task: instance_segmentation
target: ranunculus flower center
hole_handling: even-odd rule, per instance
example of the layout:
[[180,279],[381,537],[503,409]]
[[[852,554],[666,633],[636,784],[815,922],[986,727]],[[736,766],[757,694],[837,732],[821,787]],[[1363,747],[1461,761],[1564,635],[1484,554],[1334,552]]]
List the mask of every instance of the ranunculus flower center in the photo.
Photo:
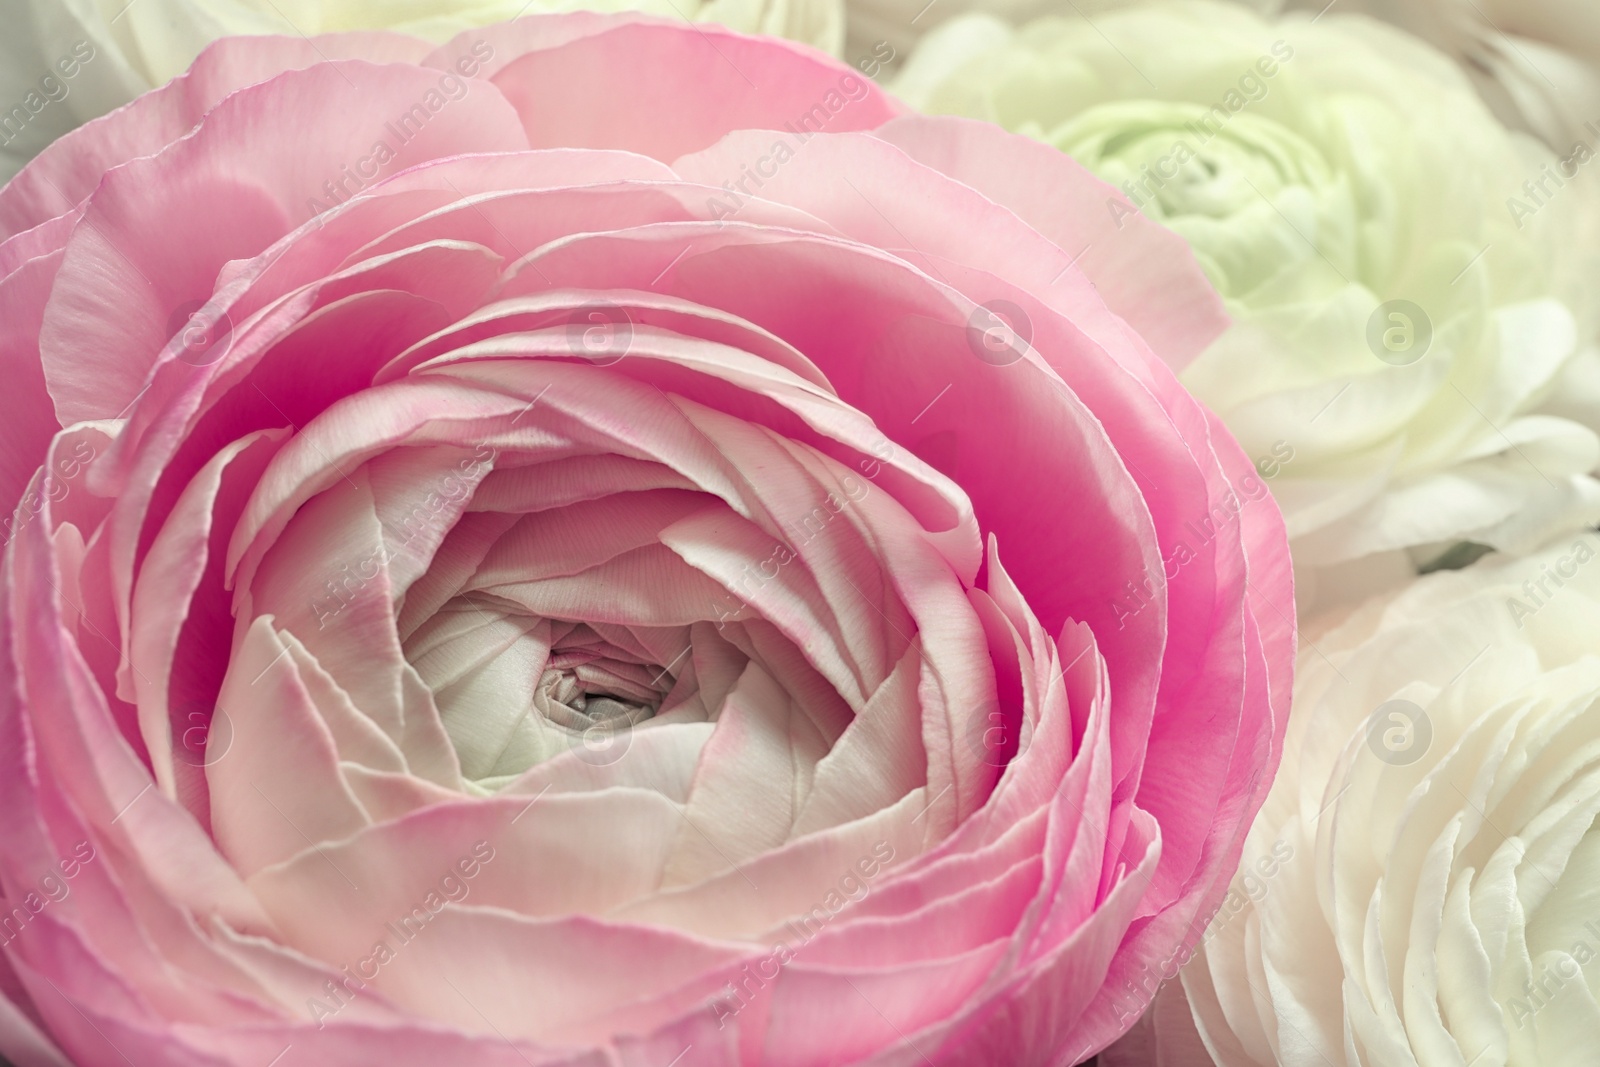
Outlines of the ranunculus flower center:
[[[809,776],[839,739],[857,705],[884,683],[878,653],[901,658],[923,648],[934,670],[942,660],[937,629],[915,640],[917,610],[848,603],[850,597],[894,588],[895,578],[919,566],[927,571],[911,601],[960,587],[948,564],[911,532],[915,520],[864,477],[810,446],[755,437],[699,414],[669,429],[660,454],[670,460],[675,439],[697,439],[723,453],[759,455],[731,489],[715,466],[692,476],[640,455],[630,433],[593,430],[587,409],[588,378],[611,378],[600,391],[630,395],[624,368],[604,369],[617,355],[604,350],[583,379],[560,373],[527,387],[537,397],[512,420],[519,434],[457,462],[458,449],[407,449],[375,458],[354,475],[374,499],[335,483],[325,500],[288,518],[284,539],[298,548],[298,527],[351,504],[341,517],[349,542],[377,515],[393,575],[397,543],[410,553],[435,552],[398,596],[394,622],[405,661],[431,692],[469,794],[493,794],[536,765],[570,752],[577,763],[606,767],[626,755],[636,730],[719,721],[733,705]],[[389,602],[365,582],[350,590],[335,583],[328,598],[314,605],[317,630],[305,640],[321,649],[366,639],[364,628],[338,625],[345,610]],[[950,711],[957,737],[975,734],[995,700],[982,684],[972,686]],[[916,715],[915,689],[878,697],[873,714]],[[945,633],[963,616],[972,634],[980,629],[964,600],[946,595],[939,609]],[[806,662],[819,647],[841,670],[831,678]],[[316,420],[306,432],[338,434],[338,414]],[[687,773],[699,752],[694,744],[672,750]],[[388,470],[428,470],[418,481],[400,483]],[[640,349],[665,343],[662,335],[640,329]],[[505,363],[500,377],[522,377],[530,364]],[[873,563],[873,545],[893,546],[891,557]],[[359,662],[361,649],[322,655]],[[843,576],[816,572],[856,560]],[[661,403],[662,395],[647,390],[633,398]],[[807,633],[803,620],[824,625],[823,633]]]
[[535,764],[577,747],[592,761],[610,762],[622,755],[625,732],[654,717],[676,689],[680,697],[698,693],[693,681],[678,691],[677,680],[687,648],[675,664],[658,664],[633,633],[604,625],[545,618],[495,597],[461,594],[412,632],[404,647],[407,659],[434,693],[443,725],[459,758],[467,789],[492,793]]

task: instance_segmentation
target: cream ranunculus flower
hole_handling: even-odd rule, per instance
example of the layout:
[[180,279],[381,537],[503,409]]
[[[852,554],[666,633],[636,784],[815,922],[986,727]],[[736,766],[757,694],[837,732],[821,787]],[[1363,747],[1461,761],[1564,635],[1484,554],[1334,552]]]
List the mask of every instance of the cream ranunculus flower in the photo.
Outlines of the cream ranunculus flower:
[[[1564,156],[1579,142],[1594,149],[1600,141],[1600,6],[1589,0],[1340,0],[1336,9],[1326,0],[1234,0],[1266,16],[1292,10],[1317,15],[1331,8],[1340,13],[1360,13],[1391,22],[1453,57],[1494,113],[1509,127],[1532,132]],[[1077,8],[1090,16],[1112,7],[1137,5],[1148,0],[1081,0]],[[1006,0],[1033,15],[1045,13],[1051,0]],[[852,22],[858,21],[855,7],[892,4],[898,0],[858,0],[852,7]],[[917,23],[928,30],[935,21],[931,12]],[[942,1],[934,11],[951,9]]]
[[[1447,58],[1391,28],[1361,17],[1291,17],[1271,24],[1240,6],[1192,0],[1037,20],[1018,29],[981,14],[952,19],[925,37],[894,86],[913,107],[990,119],[1061,148],[1122,189],[1136,206],[1189,239],[1237,324],[1186,371],[1185,382],[1222,416],[1255,458],[1286,512],[1306,594],[1350,593],[1379,573],[1386,582],[1413,557],[1428,563],[1445,547],[1465,539],[1520,553],[1600,515],[1600,486],[1590,475],[1600,457],[1593,353],[1578,341],[1592,334],[1579,230],[1589,225],[1594,204],[1582,181],[1559,182],[1560,161],[1533,139],[1498,125]],[[1110,197],[1107,208],[1118,218],[1132,209]]]
[[0,182],[9,179],[20,167],[61,134],[183,74],[207,43],[224,36],[265,34],[304,37],[354,30],[386,29],[444,42],[462,30],[527,15],[573,10],[638,11],[667,18],[719,23],[741,32],[783,36],[839,55],[844,43],[844,0],[0,0],[0,19],[7,29],[0,43]]
[[[1590,0],[1344,0],[1340,10],[1362,12],[1396,23],[1455,57],[1491,108],[1506,124],[1536,133],[1558,151],[1566,153],[1579,141],[1593,148],[1600,138],[1600,6]],[[1316,12],[1327,0],[1289,0],[1288,7]],[[1263,0],[1245,0],[1258,7]]]
[[[1291,10],[1317,15],[1332,9],[1342,14],[1359,13],[1388,21],[1432,44],[1455,60],[1496,115],[1510,127],[1535,133],[1559,153],[1566,154],[1579,142],[1594,149],[1600,141],[1600,6],[1589,0],[1338,0],[1337,9],[1326,0],[1233,0],[1267,17]],[[852,52],[884,39],[903,53],[942,22],[974,9],[1018,23],[1050,13],[1097,17],[1107,10],[1143,4],[1149,0],[953,0],[850,0],[848,29]]]
[[1113,1066],[1181,1067],[1210,1062],[1196,1051],[1195,1028],[1218,1065],[1577,1067],[1594,1063],[1600,1028],[1600,688],[1600,535],[1588,531],[1564,536],[1529,558],[1491,557],[1466,570],[1423,576],[1398,593],[1304,625],[1284,759],[1269,798],[1253,825],[1233,891],[1180,980],[1163,988],[1143,1029],[1105,1058]]

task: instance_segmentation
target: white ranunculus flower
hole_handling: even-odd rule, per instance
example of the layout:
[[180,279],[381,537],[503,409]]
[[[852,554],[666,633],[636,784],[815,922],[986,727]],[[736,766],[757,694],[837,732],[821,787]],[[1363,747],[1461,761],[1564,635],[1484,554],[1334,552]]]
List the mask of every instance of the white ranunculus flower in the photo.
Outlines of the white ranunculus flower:
[[[1583,181],[1562,181],[1560,161],[1532,138],[1499,125],[1447,58],[1390,27],[1359,16],[1293,16],[1269,23],[1240,5],[1180,0],[1080,16],[1043,18],[1017,29],[982,14],[954,18],[926,36],[893,86],[913,107],[989,119],[1065,150],[1123,190],[1137,207],[1185,236],[1226,300],[1237,325],[1183,373],[1187,384],[1221,415],[1253,456],[1284,507],[1307,594],[1352,593],[1464,540],[1519,553],[1600,517],[1600,485],[1590,475],[1600,458],[1597,356],[1579,340],[1591,336],[1594,197]],[[1108,198],[1114,216],[1131,209]]]
[[[1600,143],[1600,7],[1591,0],[1342,0],[1340,10],[1361,12],[1387,20],[1431,42],[1458,61],[1496,114],[1509,125],[1535,133],[1563,154],[1579,141],[1593,147]],[[1288,8],[1318,11],[1327,0],[1288,0]],[[1274,5],[1274,0],[1244,0],[1253,6]]]
[[[1427,41],[1454,59],[1494,112],[1507,126],[1533,133],[1564,155],[1577,143],[1600,146],[1600,7],[1591,0],[1336,0],[1337,7],[1328,0],[1234,0],[1267,17],[1287,11],[1361,13],[1387,21]],[[853,50],[888,39],[902,53],[908,52],[920,37],[949,19],[974,10],[1019,23],[1050,13],[1097,17],[1110,9],[1140,5],[1150,0],[934,0],[849,0],[848,30]]]
[[738,31],[788,37],[839,55],[844,43],[844,0],[0,0],[0,181],[4,181],[58,136],[183,73],[206,44],[222,36],[260,34],[307,36],[351,30],[388,29],[443,42],[465,29],[531,14],[574,10],[637,11],[667,18],[719,23]]
[[[1049,14],[1072,14],[1094,17],[1105,11],[1145,0],[847,0],[847,50],[851,55],[868,53],[878,42],[885,42],[899,57],[909,53],[923,37],[944,23],[962,15],[978,12],[1012,23],[1021,23]],[[1283,0],[1238,0],[1251,4],[1279,3]]]
[[1600,622],[1600,534],[1567,534],[1528,559],[1492,556],[1465,570],[1427,575],[1397,593],[1304,626],[1284,759],[1269,797],[1250,832],[1238,879],[1180,982],[1163,988],[1149,1022],[1105,1059],[1109,1066],[1183,1067],[1210,1062],[1196,1051],[1195,1028],[1220,1067],[1581,1067],[1600,1058]]

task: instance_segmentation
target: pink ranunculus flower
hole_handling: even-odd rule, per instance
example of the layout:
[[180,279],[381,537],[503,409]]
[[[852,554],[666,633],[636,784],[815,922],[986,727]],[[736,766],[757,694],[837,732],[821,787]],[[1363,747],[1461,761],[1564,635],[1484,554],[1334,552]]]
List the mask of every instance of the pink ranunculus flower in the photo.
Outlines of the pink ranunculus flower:
[[219,41],[182,78],[61,140],[0,193],[0,353],[5,361],[0,486],[7,510],[0,701],[0,1051],[18,1064],[306,1065],[1054,1064],[1088,1056],[1132,1022],[1127,989],[1188,951],[1224,891],[1278,756],[1292,661],[1291,589],[1282,524],[1248,459],[1170,373],[1222,328],[1219,306],[1180,240],[1131,213],[1115,228],[1105,187],[1059,153],[982,124],[910,117],[855,73],[803,48],[707,28],[577,14],[490,27],[440,48],[392,35]]

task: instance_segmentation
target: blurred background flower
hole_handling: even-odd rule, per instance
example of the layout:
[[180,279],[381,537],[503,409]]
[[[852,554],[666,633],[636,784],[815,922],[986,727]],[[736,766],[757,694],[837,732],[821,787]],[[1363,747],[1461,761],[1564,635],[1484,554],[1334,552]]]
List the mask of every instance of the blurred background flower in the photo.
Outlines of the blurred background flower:
[[845,37],[843,0],[0,0],[0,21],[7,29],[0,43],[0,181],[8,180],[20,167],[61,134],[183,74],[207,42],[226,36],[268,34],[300,37],[354,30],[388,29],[442,42],[464,29],[532,14],[577,10],[638,11],[667,18],[719,23],[739,31],[787,37],[839,55]]
[[[1359,596],[1439,562],[1462,541],[1525,553],[1559,531],[1600,519],[1600,485],[1590,475],[1600,457],[1600,376],[1593,348],[1593,196],[1585,169],[1593,154],[1557,155],[1533,138],[1502,127],[1447,58],[1406,34],[1365,17],[1294,15],[1268,22],[1239,4],[1178,0],[1081,15],[1044,17],[1017,28],[991,15],[968,14],[948,21],[926,36],[898,74],[894,89],[916,108],[988,119],[1058,147],[1121,189],[1138,209],[1184,235],[1227,302],[1236,326],[1184,372],[1185,384],[1226,420],[1270,483],[1288,518],[1305,604]],[[1131,210],[1108,197],[1113,216]]]
[[[1593,1039],[1600,1026],[1600,834],[1593,826],[1600,809],[1600,660],[1593,641],[1600,618],[1600,534],[1566,534],[1534,557],[1487,559],[1463,571],[1425,576],[1396,594],[1304,624],[1285,757],[1269,798],[1253,826],[1233,895],[1242,906],[1214,922],[1194,963],[1162,990],[1135,1034],[1103,1058],[1106,1067],[1195,1067],[1209,1064],[1201,1040],[1222,1067],[1286,1064],[1490,1064],[1523,1067],[1594,1063]],[[1293,853],[1271,879],[1250,878],[1271,850]]]
[[[1389,22],[1425,40],[1458,62],[1491,109],[1507,126],[1535,133],[1558,151],[1568,151],[1575,141],[1595,142],[1589,122],[1600,124],[1600,8],[1583,0],[1235,0],[1265,17],[1298,10],[1316,16],[1326,12],[1359,13]],[[1018,23],[1049,14],[1093,17],[1113,9],[1137,5],[1143,0],[926,0],[850,0],[849,33],[853,46],[887,39],[903,54],[925,33],[963,12],[980,11]]]
[[[1340,0],[1339,11],[1364,13],[1387,20],[1427,40],[1457,60],[1496,115],[1509,126],[1533,132],[1559,152],[1568,152],[1575,142],[1595,143],[1596,135],[1587,123],[1600,124],[1600,8],[1587,0]],[[1284,7],[1315,12],[1324,8],[1327,0],[1288,0]],[[1252,7],[1277,8],[1276,0],[1252,0]]]

